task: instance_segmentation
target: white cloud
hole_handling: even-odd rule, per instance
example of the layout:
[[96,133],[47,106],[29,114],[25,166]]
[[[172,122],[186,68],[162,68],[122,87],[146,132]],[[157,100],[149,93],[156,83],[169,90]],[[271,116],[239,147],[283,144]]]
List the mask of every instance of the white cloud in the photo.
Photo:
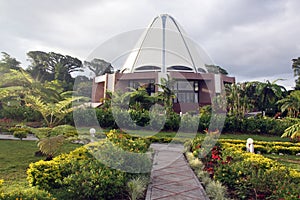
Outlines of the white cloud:
[[186,31],[188,35],[204,48],[216,63],[226,69],[239,80],[261,79],[262,77],[277,78],[287,78],[290,83],[282,82],[289,87],[294,82],[291,66],[291,59],[300,56],[300,42],[299,38],[300,30],[300,15],[298,11],[300,4],[299,0],[262,0],[230,0],[226,1],[214,0],[207,1],[203,0],[170,1],[150,0],[141,1],[137,0],[101,0],[81,1],[77,0],[53,1],[47,0],[43,1],[35,0],[20,1],[16,0],[0,1],[0,37],[1,51],[5,51],[20,60],[26,65],[26,53],[31,50],[53,51],[78,57],[83,60],[89,55],[91,51],[112,37],[123,32],[146,27],[155,16],[162,13],[169,13],[179,22]]

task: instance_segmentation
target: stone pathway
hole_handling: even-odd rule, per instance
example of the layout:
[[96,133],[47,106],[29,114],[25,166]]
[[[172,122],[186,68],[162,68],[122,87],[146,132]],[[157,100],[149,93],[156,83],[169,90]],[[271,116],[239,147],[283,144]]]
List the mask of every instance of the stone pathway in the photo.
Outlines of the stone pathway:
[[151,173],[151,181],[148,187],[146,196],[146,200],[205,200],[209,200],[202,186],[192,170],[189,166],[183,154],[183,145],[175,144],[152,144],[151,146],[155,152],[153,165]]

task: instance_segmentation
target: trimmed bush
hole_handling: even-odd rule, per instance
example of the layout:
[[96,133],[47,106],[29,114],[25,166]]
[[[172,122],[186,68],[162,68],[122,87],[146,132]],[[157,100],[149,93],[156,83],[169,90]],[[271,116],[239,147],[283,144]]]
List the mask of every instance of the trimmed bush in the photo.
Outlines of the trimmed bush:
[[57,199],[55,198],[48,192],[44,190],[40,190],[34,187],[26,189],[27,188],[16,188],[12,191],[0,194],[1,199],[10,200],[15,200],[19,199],[26,200],[32,200],[36,199],[41,200],[53,200]]
[[27,131],[21,130],[17,130],[19,131],[14,131],[13,136],[20,139],[22,142],[22,139],[27,137],[28,133]]
[[[126,194],[126,183],[132,178],[139,175],[138,172],[146,169],[149,171],[152,165],[147,154],[130,154],[130,152],[141,153],[146,152],[150,143],[140,138],[133,138],[128,135],[114,131],[107,134],[107,139],[95,143],[91,143],[85,147],[81,147],[67,154],[63,154],[50,161],[39,161],[35,163],[31,163],[27,172],[28,176],[27,179],[30,185],[49,191],[59,199],[123,199]],[[133,171],[132,166],[137,174],[125,173],[130,170]]]

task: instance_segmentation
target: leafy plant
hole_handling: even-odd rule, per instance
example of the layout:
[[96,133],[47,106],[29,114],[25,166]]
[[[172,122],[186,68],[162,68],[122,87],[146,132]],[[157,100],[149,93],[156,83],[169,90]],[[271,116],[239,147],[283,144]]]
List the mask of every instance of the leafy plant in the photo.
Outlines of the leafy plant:
[[16,130],[18,131],[14,131],[13,136],[20,139],[22,142],[22,139],[27,137],[28,133],[27,131],[21,130]]
[[289,137],[294,140],[298,139],[299,141],[300,137],[300,123],[296,123],[298,124],[295,124],[291,126],[286,129],[285,130],[281,137]]
[[41,152],[46,155],[48,160],[52,159],[55,154],[58,150],[63,144],[65,140],[65,136],[61,135],[57,135],[59,136],[56,136],[40,139],[38,143],[38,146]]
[[127,184],[127,187],[129,195],[131,200],[135,200],[139,199],[143,196],[147,186],[147,180],[143,177],[140,176],[130,180]]

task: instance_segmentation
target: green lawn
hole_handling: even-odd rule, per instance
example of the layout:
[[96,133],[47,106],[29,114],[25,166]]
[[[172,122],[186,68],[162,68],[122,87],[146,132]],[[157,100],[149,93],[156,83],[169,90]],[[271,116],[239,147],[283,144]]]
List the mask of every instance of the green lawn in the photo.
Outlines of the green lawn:
[[[12,187],[15,185],[27,185],[26,178],[26,170],[31,162],[35,162],[39,160],[46,158],[44,157],[38,157],[34,156],[34,152],[38,151],[37,143],[34,141],[30,141],[8,140],[0,140],[0,179],[5,179],[4,187]],[[68,144],[61,148],[61,152],[68,152],[73,149],[75,149],[79,145],[72,144]]]

